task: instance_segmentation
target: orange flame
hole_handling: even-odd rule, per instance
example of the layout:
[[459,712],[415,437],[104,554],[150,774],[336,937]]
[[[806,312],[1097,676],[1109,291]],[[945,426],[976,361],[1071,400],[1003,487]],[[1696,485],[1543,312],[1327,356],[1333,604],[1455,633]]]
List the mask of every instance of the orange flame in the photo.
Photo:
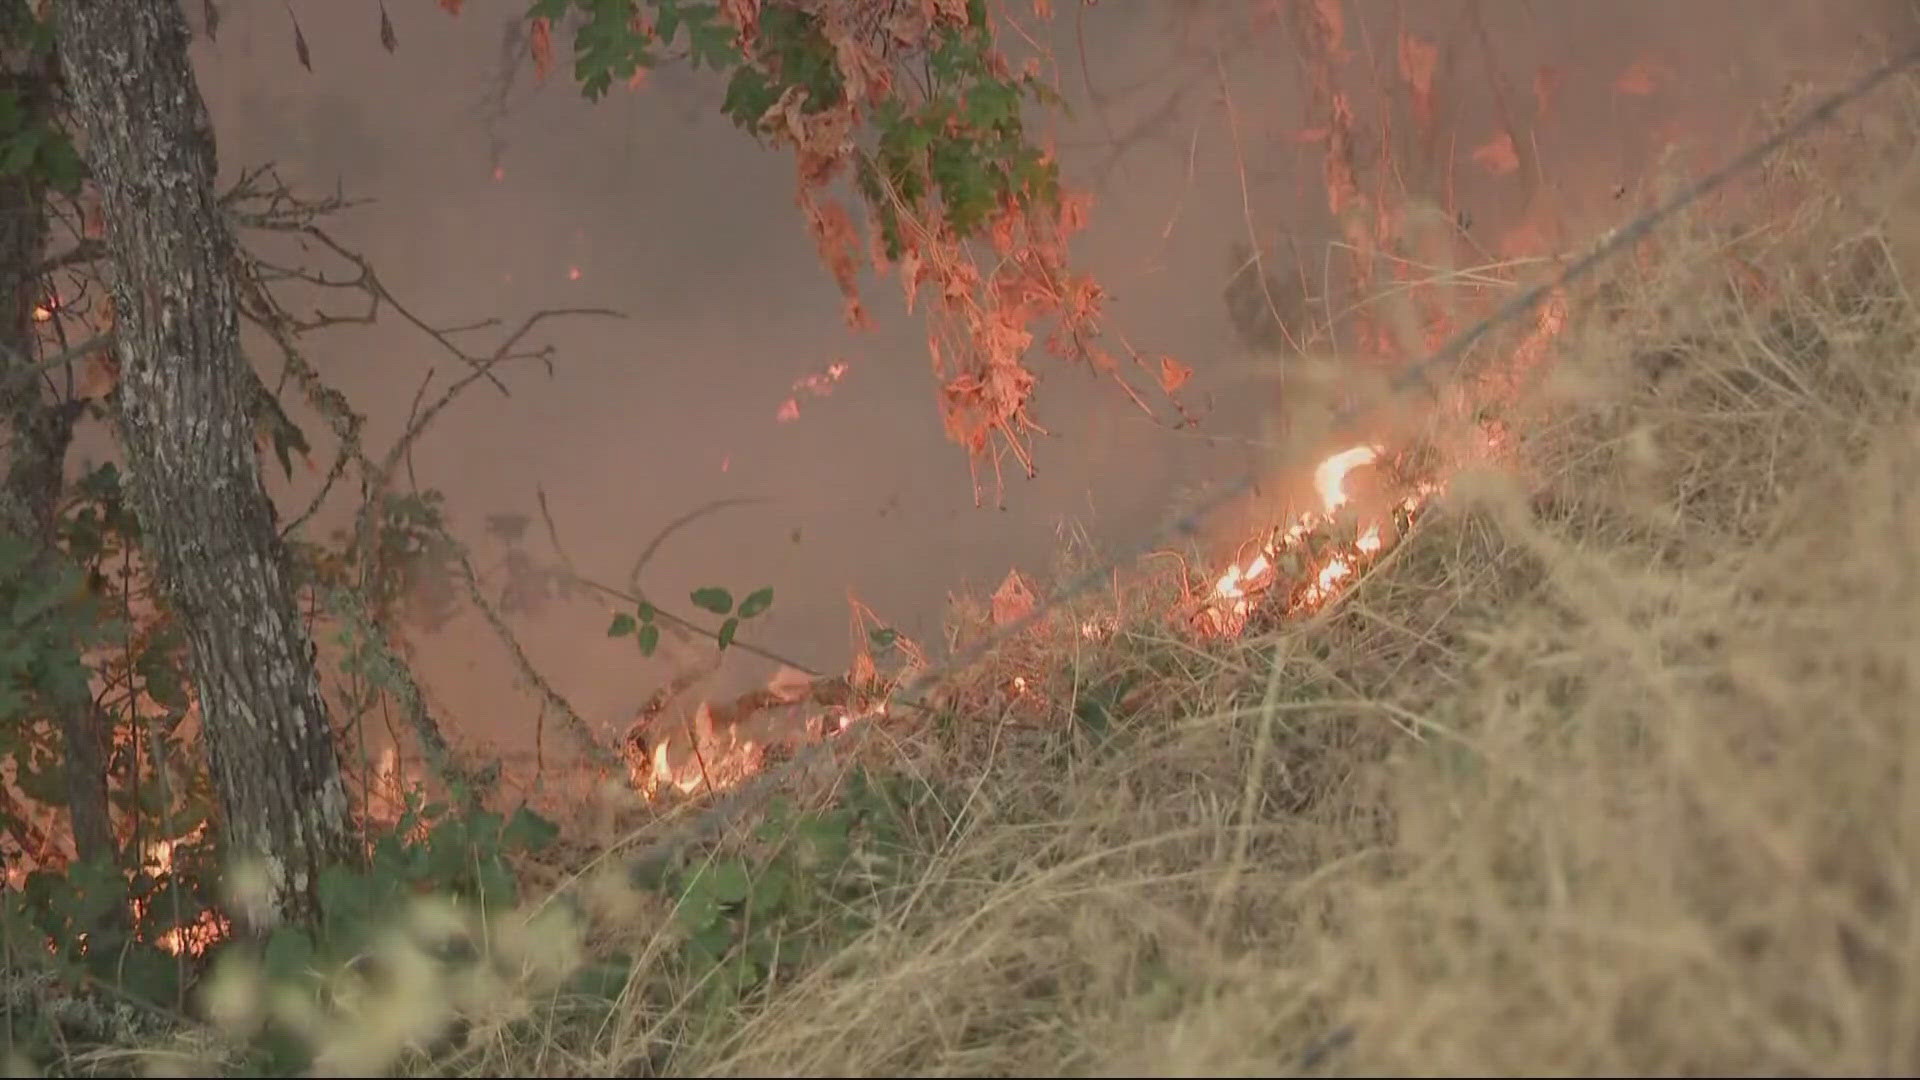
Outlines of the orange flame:
[[[1209,635],[1228,636],[1239,632],[1252,614],[1257,598],[1278,586],[1291,586],[1291,593],[1281,599],[1286,611],[1309,610],[1325,602],[1369,560],[1383,553],[1388,544],[1382,521],[1367,522],[1352,541],[1337,543],[1330,534],[1337,513],[1352,500],[1346,485],[1355,470],[1378,463],[1384,450],[1378,445],[1362,444],[1331,454],[1315,467],[1312,480],[1321,505],[1298,516],[1292,524],[1270,536],[1249,559],[1232,564],[1217,579],[1204,607],[1195,621],[1196,628]],[[1427,483],[1395,505],[1390,512],[1412,518],[1438,487]]]
[[1372,445],[1360,445],[1332,455],[1320,463],[1314,471],[1315,488],[1321,499],[1325,512],[1331,514],[1348,501],[1345,483],[1349,474],[1356,468],[1374,463],[1381,452],[1380,448]]

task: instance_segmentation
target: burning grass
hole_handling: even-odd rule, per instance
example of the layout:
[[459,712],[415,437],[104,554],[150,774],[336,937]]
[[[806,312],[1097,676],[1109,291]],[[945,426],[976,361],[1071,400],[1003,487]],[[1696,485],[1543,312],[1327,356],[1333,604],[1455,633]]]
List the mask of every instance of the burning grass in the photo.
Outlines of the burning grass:
[[[1731,238],[1708,219],[1662,239],[1657,256],[1554,311],[1555,353],[1545,386],[1506,415],[1522,470],[1475,467],[1438,478],[1412,469],[1367,518],[1348,515],[1348,479],[1396,458],[1370,442],[1324,459],[1319,509],[1262,537],[1224,574],[1141,579],[1061,613],[951,684],[940,708],[884,724],[862,752],[887,783],[795,790],[786,808],[691,856],[681,877],[613,873],[599,856],[563,876],[587,917],[514,965],[585,946],[636,961],[586,1020],[550,982],[497,976],[465,1037],[411,1042],[443,1072],[585,1075],[1801,1074],[1898,1074],[1920,1069],[1919,735],[1912,718],[1920,640],[1919,370],[1920,171],[1880,153],[1900,140],[1853,146],[1849,162],[1880,154],[1868,188],[1808,171],[1778,221]],[[677,918],[663,890],[710,902],[713,922]],[[459,995],[431,992],[435,1018]]]

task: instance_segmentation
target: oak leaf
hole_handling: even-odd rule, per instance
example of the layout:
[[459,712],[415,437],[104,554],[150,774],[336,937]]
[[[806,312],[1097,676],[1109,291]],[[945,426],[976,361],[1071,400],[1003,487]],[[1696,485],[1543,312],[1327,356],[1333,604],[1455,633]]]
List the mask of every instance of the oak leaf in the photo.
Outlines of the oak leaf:
[[997,627],[1005,627],[1026,618],[1034,610],[1036,599],[1031,589],[1016,569],[1011,571],[996,590],[991,599],[992,622]]

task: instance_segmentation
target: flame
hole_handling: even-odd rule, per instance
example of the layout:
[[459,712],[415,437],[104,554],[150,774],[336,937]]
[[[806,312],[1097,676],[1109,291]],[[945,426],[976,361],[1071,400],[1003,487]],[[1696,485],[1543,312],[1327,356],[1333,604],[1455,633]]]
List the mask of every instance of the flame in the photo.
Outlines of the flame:
[[885,697],[870,693],[857,678],[824,678],[784,666],[761,687],[724,702],[701,701],[683,723],[653,725],[657,707],[651,703],[635,721],[628,740],[630,777],[641,793],[653,799],[676,792],[684,797],[726,792],[760,771],[771,753],[796,748],[800,742],[833,737],[849,729],[856,721],[878,717],[885,712]]
[[[1248,559],[1231,564],[1215,581],[1212,592],[1195,622],[1197,630],[1222,637],[1239,632],[1252,613],[1257,597],[1282,584],[1282,570],[1294,589],[1282,602],[1286,611],[1308,610],[1323,604],[1365,564],[1385,551],[1389,543],[1384,521],[1367,521],[1350,542],[1335,541],[1332,527],[1338,523],[1338,513],[1352,501],[1347,485],[1355,470],[1380,463],[1385,448],[1374,444],[1361,444],[1331,454],[1316,465],[1312,479],[1321,506],[1300,514],[1289,526],[1270,535]],[[1425,483],[1387,511],[1410,520],[1439,488]]]
[[1374,463],[1382,451],[1378,446],[1360,445],[1332,455],[1316,466],[1314,473],[1315,488],[1321,499],[1325,512],[1331,514],[1348,501],[1345,483],[1349,474],[1356,468]]
[[[151,941],[155,948],[172,955],[200,956],[231,932],[231,924],[214,910],[201,910],[191,923],[164,931]],[[143,871],[156,878],[174,872],[175,854],[182,846],[204,841],[208,826],[203,822],[193,830],[179,837],[147,841],[141,845]],[[129,900],[129,909],[137,921],[143,915],[151,899],[134,898]]]

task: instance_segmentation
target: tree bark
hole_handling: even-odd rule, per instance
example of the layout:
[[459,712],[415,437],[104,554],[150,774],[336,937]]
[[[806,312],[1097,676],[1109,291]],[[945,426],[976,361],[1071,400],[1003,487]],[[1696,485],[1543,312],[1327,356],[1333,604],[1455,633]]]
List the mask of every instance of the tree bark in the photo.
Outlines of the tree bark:
[[[44,188],[28,169],[0,180],[0,413],[11,432],[9,460],[0,495],[0,526],[36,543],[49,569],[60,562],[57,532],[59,499],[64,489],[64,468],[80,403],[55,399],[44,392],[45,379],[32,369],[40,357],[32,310],[41,302],[42,281],[33,270],[44,256],[48,235]],[[62,736],[67,794],[76,855],[83,862],[115,859],[106,774],[104,719],[91,696],[80,691],[67,700],[49,702]],[[39,119],[50,113],[56,72],[16,47],[23,36],[26,6],[0,3],[0,43],[9,53],[0,75],[0,89],[16,93],[23,116]]]
[[188,637],[202,726],[224,818],[222,836],[230,866],[244,860],[261,873],[262,894],[234,913],[248,929],[259,930],[277,919],[310,920],[319,868],[351,853],[348,806],[311,644],[297,613],[287,557],[259,471],[233,278],[236,240],[216,196],[216,154],[211,124],[188,59],[189,32],[178,0],[61,0],[54,4],[59,51],[84,138],[81,153],[100,188],[113,274],[116,345],[120,362],[120,417],[132,502],[163,592]]

